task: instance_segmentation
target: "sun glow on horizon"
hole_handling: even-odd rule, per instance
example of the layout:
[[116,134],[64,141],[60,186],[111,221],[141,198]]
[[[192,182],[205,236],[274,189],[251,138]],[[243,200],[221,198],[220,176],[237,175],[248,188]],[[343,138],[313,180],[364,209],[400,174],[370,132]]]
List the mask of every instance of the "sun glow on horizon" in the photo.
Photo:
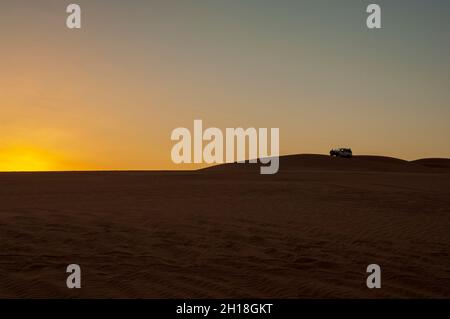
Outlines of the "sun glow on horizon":
[[61,154],[36,147],[30,146],[12,146],[0,149],[0,171],[5,172],[16,172],[18,171],[23,172],[44,171],[67,170],[68,168],[66,157]]

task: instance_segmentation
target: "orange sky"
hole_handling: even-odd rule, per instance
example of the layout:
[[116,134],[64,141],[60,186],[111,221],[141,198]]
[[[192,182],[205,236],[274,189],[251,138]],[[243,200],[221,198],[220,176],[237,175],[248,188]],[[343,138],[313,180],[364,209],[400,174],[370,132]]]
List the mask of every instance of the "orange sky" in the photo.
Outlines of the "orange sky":
[[[352,1],[315,1],[270,3],[250,1],[203,4],[183,1],[166,2],[78,1],[83,11],[83,28],[77,32],[65,28],[65,6],[69,3],[45,0],[38,3],[20,1],[3,4],[0,12],[2,47],[0,51],[0,171],[26,170],[147,169],[180,169],[170,160],[170,132],[177,127],[192,127],[194,119],[202,119],[205,127],[280,127],[280,153],[327,153],[331,147],[351,147],[356,154],[378,154],[411,159],[426,157],[450,157],[450,90],[450,47],[448,40],[450,29],[449,3],[437,1],[434,9],[423,10],[419,1],[409,1],[410,9],[405,11],[399,0],[396,4],[381,1],[386,16],[382,30],[372,32],[364,28],[364,1],[357,5]],[[413,22],[420,13],[422,23],[420,27]]]

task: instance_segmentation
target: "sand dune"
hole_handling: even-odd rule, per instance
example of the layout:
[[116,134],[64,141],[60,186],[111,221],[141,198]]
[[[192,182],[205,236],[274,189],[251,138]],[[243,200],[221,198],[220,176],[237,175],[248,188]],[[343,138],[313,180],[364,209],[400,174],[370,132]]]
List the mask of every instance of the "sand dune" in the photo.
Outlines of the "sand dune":
[[430,158],[426,159],[422,159],[414,161],[412,161],[412,163],[417,164],[424,166],[436,168],[441,168],[450,169],[450,159],[442,158]]
[[[351,159],[335,157],[331,157],[327,155],[307,154],[300,154],[296,155],[288,155],[280,157],[280,169],[284,171],[319,170],[337,170],[360,171],[381,171],[404,172],[433,172],[429,168],[444,169],[450,169],[450,159],[424,159],[412,161],[408,161],[391,157],[363,155],[355,156]],[[254,164],[248,164],[248,161],[245,165],[240,163],[223,164],[203,169],[209,171],[228,171],[233,170],[259,172],[255,167],[259,167],[260,163]]]
[[[281,158],[280,172],[275,175],[260,176],[258,167],[236,164],[188,172],[0,173],[0,297],[14,298],[18,297],[209,298],[248,297],[275,298],[386,297],[391,298],[450,297],[450,171],[444,166],[429,165],[430,160],[412,162],[380,157],[358,157],[348,160],[315,155],[296,155]],[[76,262],[82,266],[82,290],[68,290],[65,285],[65,266]],[[372,262],[382,266],[382,290],[366,289],[366,266]]]

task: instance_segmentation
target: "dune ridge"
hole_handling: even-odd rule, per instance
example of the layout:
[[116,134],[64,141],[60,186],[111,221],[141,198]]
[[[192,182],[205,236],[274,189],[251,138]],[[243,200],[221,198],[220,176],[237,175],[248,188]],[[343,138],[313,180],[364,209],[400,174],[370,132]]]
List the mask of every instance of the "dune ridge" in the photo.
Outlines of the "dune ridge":
[[[433,171],[450,169],[450,159],[424,159],[409,161],[392,157],[369,155],[358,155],[349,159],[316,154],[297,154],[293,155],[286,155],[280,156],[280,170],[286,171],[297,170],[310,170],[308,169],[325,170],[379,171],[404,172],[429,172]],[[251,170],[262,164],[249,164],[247,160],[245,165],[238,163],[234,163],[222,164],[202,169],[204,170],[226,171],[229,170]]]

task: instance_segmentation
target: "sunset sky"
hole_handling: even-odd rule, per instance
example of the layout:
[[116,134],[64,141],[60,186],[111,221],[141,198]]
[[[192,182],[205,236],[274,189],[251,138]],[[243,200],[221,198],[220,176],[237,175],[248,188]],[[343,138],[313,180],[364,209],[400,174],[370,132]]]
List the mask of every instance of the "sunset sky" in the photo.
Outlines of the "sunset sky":
[[[262,0],[139,0],[33,1],[16,0],[0,2],[0,171],[26,170],[151,169],[178,169],[171,161],[171,131],[178,127],[192,128],[194,119],[202,119],[205,127],[280,127],[280,154],[309,153],[327,153],[331,147],[351,147],[355,154],[376,154],[411,159],[430,157],[450,157],[450,0],[419,1],[411,0],[379,1],[347,0],[270,1]],[[383,30],[367,30],[365,7],[370,3],[381,4]],[[82,30],[66,29],[66,5],[77,2],[82,8]]]

